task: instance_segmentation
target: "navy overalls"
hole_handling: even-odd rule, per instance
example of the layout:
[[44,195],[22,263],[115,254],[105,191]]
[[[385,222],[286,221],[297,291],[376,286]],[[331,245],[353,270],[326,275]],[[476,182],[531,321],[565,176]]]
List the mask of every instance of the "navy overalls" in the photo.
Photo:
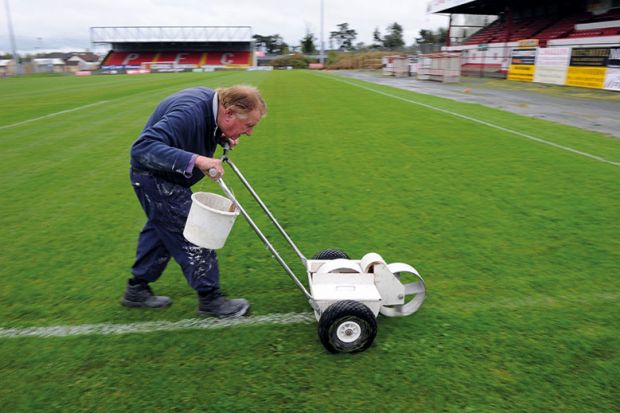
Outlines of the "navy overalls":
[[206,88],[198,87],[181,91],[163,100],[157,107],[147,122],[142,132],[131,148],[131,166],[130,177],[134,190],[147,217],[147,221],[139,236],[136,258],[132,271],[134,277],[152,282],[160,277],[171,257],[180,265],[189,285],[199,292],[219,288],[219,269],[215,251],[199,247],[186,240],[182,234],[191,203],[191,186],[205,176],[197,167],[188,171],[194,154],[212,157],[221,138],[215,121],[214,102],[215,91]]

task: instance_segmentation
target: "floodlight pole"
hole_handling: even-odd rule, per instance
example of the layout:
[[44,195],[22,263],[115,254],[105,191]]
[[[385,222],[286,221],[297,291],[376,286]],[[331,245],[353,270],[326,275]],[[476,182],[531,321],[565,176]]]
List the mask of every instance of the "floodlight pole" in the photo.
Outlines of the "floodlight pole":
[[321,0],[320,5],[321,5],[320,10],[321,14],[320,21],[320,63],[323,64],[325,59],[324,56],[324,40],[323,36],[324,28],[324,0]]
[[19,57],[17,53],[16,44],[12,25],[11,12],[10,14],[9,0],[5,0],[5,5],[7,20],[7,24],[9,33],[9,37],[12,49],[13,58],[15,61],[16,74],[21,75],[21,66],[19,61]]

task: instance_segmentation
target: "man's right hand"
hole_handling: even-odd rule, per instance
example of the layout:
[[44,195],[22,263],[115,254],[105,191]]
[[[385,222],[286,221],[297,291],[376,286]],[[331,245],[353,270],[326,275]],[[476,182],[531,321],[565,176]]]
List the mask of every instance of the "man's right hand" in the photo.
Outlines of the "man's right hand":
[[[214,180],[219,179],[224,173],[223,165],[221,160],[207,157],[203,156],[198,156],[195,162],[195,166],[202,171],[204,175]],[[211,176],[209,172],[210,169],[214,169],[216,173],[215,176]]]

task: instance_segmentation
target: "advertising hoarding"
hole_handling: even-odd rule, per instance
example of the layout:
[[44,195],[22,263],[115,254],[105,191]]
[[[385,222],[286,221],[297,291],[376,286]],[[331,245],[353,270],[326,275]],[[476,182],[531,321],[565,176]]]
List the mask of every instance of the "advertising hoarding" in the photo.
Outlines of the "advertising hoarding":
[[511,62],[508,71],[508,80],[524,81],[529,82],[533,81],[534,77],[535,69],[536,54],[537,48],[527,48],[523,49],[512,49]]
[[570,64],[567,75],[566,85],[571,86],[594,88],[600,89],[604,87],[606,76],[608,59],[609,59],[610,48],[602,48],[573,48],[571,52]]
[[534,82],[562,85],[564,85],[566,81],[568,67],[571,56],[571,47],[554,47],[552,48],[540,48],[537,53],[536,58],[536,68],[534,76]]
[[620,48],[611,48],[610,51],[607,63],[607,70],[604,83],[604,89],[611,90],[620,91]]

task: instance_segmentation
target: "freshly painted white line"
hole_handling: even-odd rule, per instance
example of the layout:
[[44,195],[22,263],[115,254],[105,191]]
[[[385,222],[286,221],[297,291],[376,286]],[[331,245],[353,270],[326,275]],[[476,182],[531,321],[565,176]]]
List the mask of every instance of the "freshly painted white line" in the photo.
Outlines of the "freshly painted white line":
[[441,112],[470,121],[513,134],[534,141],[548,145],[598,161],[620,167],[620,162],[611,161],[605,158],[552,142],[527,134],[507,128],[488,122],[452,111],[398,96],[372,88],[353,82],[342,79],[335,76],[329,76],[334,80],[383,95],[417,105],[430,109]]
[[231,319],[206,318],[202,319],[187,319],[173,322],[169,321],[159,321],[122,324],[113,324],[109,323],[66,326],[36,327],[22,328],[0,328],[0,338],[34,337],[39,338],[76,336],[85,335],[113,335],[139,333],[147,333],[161,331],[190,330],[202,329],[209,330],[240,326],[265,325],[281,325],[312,322],[316,319],[312,313],[287,313],[283,314],[273,314],[261,316],[254,316]]
[[33,118],[23,121],[7,125],[0,126],[0,130],[3,129],[10,128],[48,118],[84,109],[98,105],[103,104],[109,102],[106,100],[101,101],[86,105],[85,105],[71,109],[56,112],[46,115],[41,116],[36,118]]

